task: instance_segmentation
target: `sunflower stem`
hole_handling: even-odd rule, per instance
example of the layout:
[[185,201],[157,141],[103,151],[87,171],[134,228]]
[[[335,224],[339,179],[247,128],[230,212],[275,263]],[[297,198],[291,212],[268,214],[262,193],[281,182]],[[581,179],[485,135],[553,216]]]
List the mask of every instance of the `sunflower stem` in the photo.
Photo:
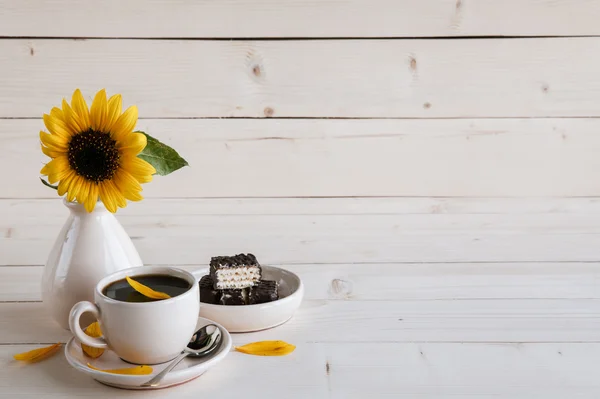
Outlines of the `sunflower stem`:
[[55,186],[51,184],[42,178],[40,177],[41,182],[46,186],[56,190],[58,190],[58,186]]

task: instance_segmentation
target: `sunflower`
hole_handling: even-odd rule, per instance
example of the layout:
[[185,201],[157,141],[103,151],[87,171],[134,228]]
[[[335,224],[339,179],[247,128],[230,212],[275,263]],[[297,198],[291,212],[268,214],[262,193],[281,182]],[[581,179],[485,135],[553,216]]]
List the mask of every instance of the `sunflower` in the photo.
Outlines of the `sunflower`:
[[99,198],[110,212],[116,212],[117,208],[126,206],[126,200],[138,201],[144,198],[139,194],[142,190],[140,183],[150,182],[156,171],[152,165],[136,156],[146,147],[147,141],[145,134],[133,132],[138,116],[137,106],[132,106],[122,113],[122,95],[114,95],[107,100],[105,89],[97,92],[89,110],[79,88],[74,92],[70,106],[63,98],[62,109],[54,107],[49,114],[44,114],[43,121],[49,133],[41,131],[40,136],[42,152],[53,159],[42,168],[40,173],[47,176],[51,184],[58,183],[58,193],[61,197],[66,194],[68,201],[76,201],[84,206],[88,212],[92,212]]

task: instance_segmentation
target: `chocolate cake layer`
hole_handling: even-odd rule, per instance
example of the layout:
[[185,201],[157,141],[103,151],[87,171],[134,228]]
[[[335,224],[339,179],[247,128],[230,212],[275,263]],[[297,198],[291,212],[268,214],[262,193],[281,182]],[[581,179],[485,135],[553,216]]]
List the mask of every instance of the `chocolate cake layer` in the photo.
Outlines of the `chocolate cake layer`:
[[227,289],[221,290],[221,295],[220,299],[219,304],[224,305],[243,305],[247,304],[248,298],[248,288],[242,289]]
[[276,281],[266,280],[262,280],[250,288],[249,297],[249,304],[257,304],[269,302],[279,299],[278,292],[278,285]]
[[221,297],[221,291],[215,290],[213,286],[214,284],[212,278],[208,275],[204,275],[201,279],[199,283],[199,289],[200,301],[206,303],[215,304],[219,304]]

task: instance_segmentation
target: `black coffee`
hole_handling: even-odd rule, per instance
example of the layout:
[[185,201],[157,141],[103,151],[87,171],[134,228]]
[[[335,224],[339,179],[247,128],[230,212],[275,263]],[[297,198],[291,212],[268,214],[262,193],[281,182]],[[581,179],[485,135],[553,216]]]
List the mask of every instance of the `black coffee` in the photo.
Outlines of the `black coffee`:
[[[191,287],[187,280],[178,277],[167,275],[138,275],[131,278],[144,285],[156,291],[165,293],[172,297],[180,295],[186,292]],[[108,297],[119,301],[130,302],[153,302],[161,299],[155,299],[149,298],[138,292],[131,287],[127,281],[124,279],[112,283],[103,289],[103,294]]]

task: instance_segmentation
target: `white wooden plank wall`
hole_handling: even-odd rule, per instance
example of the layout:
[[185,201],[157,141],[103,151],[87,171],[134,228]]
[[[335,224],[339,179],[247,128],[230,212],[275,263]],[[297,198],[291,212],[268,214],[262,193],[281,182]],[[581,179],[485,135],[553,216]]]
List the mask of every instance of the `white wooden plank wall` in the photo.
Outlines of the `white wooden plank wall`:
[[600,30],[596,21],[600,18],[600,7],[597,2],[586,0],[465,0],[333,0],[314,1],[292,0],[235,0],[226,2],[206,0],[132,0],[125,2],[114,0],[103,1],[100,8],[94,0],[32,0],[21,2],[2,0],[0,4],[0,25],[3,35],[11,37],[66,37],[223,38],[258,37],[273,38],[374,37],[505,36],[570,36],[597,35]]
[[569,37],[565,38],[398,39],[322,40],[192,40],[84,39],[8,39],[0,41],[0,56],[3,72],[0,76],[0,117],[37,117],[60,97],[71,94],[73,87],[80,87],[91,98],[98,87],[106,87],[109,92],[122,91],[126,102],[138,104],[141,117],[153,118],[202,117],[277,117],[410,118],[597,116],[600,96],[599,60],[588,55],[600,52],[600,45],[594,37]]
[[[179,150],[193,166],[144,186],[144,194],[151,198],[262,197],[305,197],[450,196],[454,197],[589,196],[600,196],[600,179],[590,179],[590,172],[600,168],[599,118],[449,119],[343,119],[267,119],[253,120],[236,118],[232,119],[146,119],[138,121],[138,128],[153,133]],[[36,176],[46,158],[39,150],[39,138],[35,133],[45,127],[39,119],[0,119],[0,146],[8,150],[0,160],[0,170],[8,171],[15,165],[22,165],[17,173],[4,173],[2,192],[4,198],[55,198],[54,193],[29,176]],[[182,185],[182,180],[195,183]]]
[[[40,303],[39,281],[46,255],[68,213],[53,192],[39,184],[38,175],[44,160],[38,141],[42,115],[79,86],[89,100],[99,88],[122,93],[126,104],[138,104],[141,118],[137,126],[178,149],[192,166],[145,186],[146,200],[119,212],[118,217],[132,237],[146,264],[170,264],[193,270],[206,264],[211,256],[251,250],[266,264],[282,264],[301,275],[307,287],[306,301],[295,319],[276,330],[234,337],[236,344],[261,339],[285,339],[298,345],[296,356],[256,367],[256,360],[234,354],[192,388],[175,388],[176,397],[238,397],[265,372],[278,384],[263,387],[268,398],[285,390],[287,398],[410,398],[423,397],[598,398],[600,387],[594,369],[600,350],[600,97],[600,0],[240,0],[22,1],[0,0],[0,371],[0,396],[64,398],[66,394],[101,398],[116,392],[81,378],[58,357],[37,368],[22,367],[5,359],[36,344],[67,340],[69,334],[52,326]],[[235,385],[229,379],[230,369],[245,370]]]

